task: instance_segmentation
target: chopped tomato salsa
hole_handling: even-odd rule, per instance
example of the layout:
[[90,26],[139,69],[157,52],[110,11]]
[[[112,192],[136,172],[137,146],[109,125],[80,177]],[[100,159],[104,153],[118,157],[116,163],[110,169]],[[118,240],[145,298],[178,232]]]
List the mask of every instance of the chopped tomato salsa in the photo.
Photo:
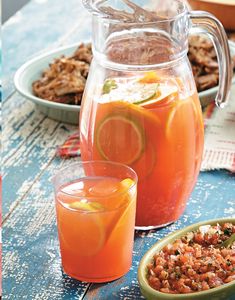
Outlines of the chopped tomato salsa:
[[161,292],[176,294],[190,293],[202,291],[217,287],[235,280],[235,242],[230,248],[218,247],[221,243],[229,238],[235,231],[235,225],[230,223],[226,223],[221,225],[217,224],[216,226],[207,225],[201,226],[196,232],[189,232],[184,236],[163,248],[160,252],[155,254],[152,262],[148,266],[148,281],[151,287]]

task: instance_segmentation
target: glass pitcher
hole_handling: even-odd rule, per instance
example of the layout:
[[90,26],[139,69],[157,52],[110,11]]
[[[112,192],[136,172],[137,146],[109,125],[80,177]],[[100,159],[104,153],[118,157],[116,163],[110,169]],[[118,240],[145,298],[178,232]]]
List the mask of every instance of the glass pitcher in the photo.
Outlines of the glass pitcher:
[[176,221],[180,217],[184,210],[188,199],[196,182],[200,167],[203,149],[204,132],[201,108],[191,68],[187,57],[188,43],[188,35],[191,30],[209,34],[213,40],[217,54],[220,74],[219,81],[219,89],[216,99],[217,106],[223,106],[228,98],[232,77],[231,60],[226,35],[220,22],[211,14],[199,11],[189,12],[184,2],[175,0],[129,1],[84,0],[84,4],[92,14],[93,37],[92,39],[94,56],[82,102],[80,121],[81,155],[82,160],[107,160],[119,162],[129,165],[138,173],[138,193],[136,223],[136,228],[147,229],[160,227]]

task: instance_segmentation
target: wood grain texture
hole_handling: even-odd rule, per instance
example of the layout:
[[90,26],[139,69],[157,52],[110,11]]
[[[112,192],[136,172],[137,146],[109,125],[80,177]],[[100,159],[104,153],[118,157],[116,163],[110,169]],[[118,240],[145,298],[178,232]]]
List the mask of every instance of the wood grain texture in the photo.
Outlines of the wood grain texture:
[[[73,126],[56,122],[47,118],[41,113],[34,110],[34,104],[24,100],[19,107],[15,107],[14,112],[8,115],[12,118],[7,124],[6,129],[4,127],[3,142],[3,161],[4,167],[3,178],[4,182],[3,197],[3,212],[4,218],[15,206],[18,202],[30,188],[36,179],[46,168],[55,155],[56,147],[64,142],[68,135],[74,132],[77,128]],[[12,102],[20,97],[16,95],[12,98]]]
[[[38,111],[32,103],[13,91],[12,79],[15,67],[19,62],[10,60],[5,56],[5,60],[10,62],[5,65],[4,79],[11,85],[4,85],[4,90],[5,100],[3,106],[4,133],[3,136],[3,153],[4,167],[7,171],[4,174],[4,180],[5,184],[18,184],[12,189],[8,189],[8,185],[4,191],[3,198],[9,198],[9,200],[3,204],[3,214],[5,215],[9,212],[9,208],[16,206],[12,202],[13,200],[16,204],[22,196],[28,183],[24,181],[24,185],[19,192],[19,189],[29,169],[33,176],[29,178],[29,182],[32,182],[32,178],[47,160],[47,158],[51,159],[51,154],[54,155],[56,146],[60,144],[78,128],[67,125],[61,126],[61,130],[54,134],[54,140],[48,137],[49,145],[41,135],[40,130],[48,126],[52,132],[56,130],[57,123],[50,120],[45,121],[45,116]],[[69,4],[73,11],[73,24],[70,15],[69,27],[65,27],[67,31],[62,30],[57,39],[58,27],[63,22],[67,24],[66,20],[68,17],[67,13],[68,5],[63,2],[57,8],[58,1],[49,1],[43,1],[48,4],[41,10],[37,10],[39,5],[38,1],[33,1],[18,13],[22,16],[18,22],[14,21],[15,16],[6,23],[3,29],[3,34],[6,40],[6,48],[10,49],[15,46],[12,39],[8,39],[9,29],[13,30],[17,27],[22,34],[25,35],[25,30],[29,32],[28,39],[22,41],[21,45],[19,61],[21,62],[24,58],[25,52],[22,50],[27,47],[32,38],[33,31],[36,30],[43,34],[43,29],[31,13],[36,10],[38,19],[43,18],[55,39],[40,39],[37,46],[40,52],[44,52],[51,48],[55,48],[73,43],[80,43],[86,40],[90,40],[91,19],[89,18],[85,9],[81,9],[81,1],[70,1]],[[22,23],[28,15],[33,19],[34,25],[30,27]],[[29,164],[35,157],[38,157],[38,164],[31,168]],[[27,158],[27,156],[36,145],[39,149],[36,152]],[[21,174],[20,180],[16,180],[14,175],[18,176],[14,169],[20,170]],[[57,24],[51,27],[51,21],[55,18],[59,18]],[[40,152],[40,148],[44,148],[45,151]],[[29,47],[31,52],[36,49]],[[65,12],[63,12],[64,4],[66,7]],[[21,39],[20,33],[16,38]],[[76,14],[80,15],[77,21]],[[21,158],[26,157],[26,162]],[[40,155],[42,155],[42,159],[40,162]],[[9,80],[8,72],[11,75]],[[36,135],[38,139],[33,139]],[[52,152],[48,151],[52,147]],[[19,164],[24,167],[20,168]],[[58,13],[58,10],[63,13]],[[13,95],[9,96],[10,92]],[[9,173],[10,178],[7,177]],[[25,167],[29,165],[29,168]]]
[[[5,299],[71,299],[71,295],[76,299],[80,299],[89,285],[72,280],[61,272],[55,223],[54,206],[53,201],[49,203],[40,202],[48,200],[48,193],[37,187],[40,178],[47,175],[51,169],[50,178],[46,179],[44,185],[52,190],[51,177],[53,170],[64,162],[55,158],[55,151],[57,146],[64,142],[68,135],[74,132],[78,128],[59,123],[46,118],[43,114],[36,110],[34,105],[14,92],[12,81],[14,72],[19,65],[32,56],[38,51],[43,52],[50,48],[54,48],[67,43],[67,38],[76,43],[76,34],[79,34],[79,26],[90,18],[84,18],[85,11],[77,17],[81,8],[81,1],[71,1],[67,4],[63,1],[53,1],[33,1],[5,25],[3,30],[4,40],[4,61],[8,62],[4,67],[4,95],[5,99],[3,111],[4,126],[3,143],[4,177],[3,208],[5,225],[2,234],[8,238],[3,248],[4,256],[3,265],[4,271],[3,294]],[[52,263],[54,256],[53,251],[57,251],[57,262]],[[12,59],[11,55],[18,53],[16,58]],[[21,203],[24,203],[24,209],[21,211]],[[54,235],[50,234],[55,229]],[[68,13],[72,7],[72,13]],[[45,32],[45,28],[51,29]],[[29,212],[31,217],[26,216]],[[40,21],[44,24],[41,27]],[[43,7],[42,11],[38,7]],[[45,260],[45,255],[49,258]],[[39,37],[34,40],[35,36]]]
[[4,225],[3,235],[7,237],[3,247],[3,275],[4,279],[3,283],[4,299],[70,299],[80,299],[89,284],[81,283],[66,276],[61,270],[54,206],[54,197],[51,179],[56,169],[62,167],[65,161],[56,159],[48,165],[46,170],[34,183],[33,188],[25,194],[24,198],[6,221]]
[[91,31],[90,18],[83,8],[80,0],[33,0],[8,22],[3,26],[3,58],[6,63],[4,67],[4,93],[5,101],[3,107],[3,158],[4,170],[3,205],[4,219],[3,238],[4,242],[3,253],[3,291],[4,299],[50,300],[71,299],[119,300],[142,299],[137,281],[137,270],[140,259],[150,246],[170,232],[195,222],[220,217],[235,217],[235,176],[226,171],[201,173],[184,215],[177,222],[165,228],[159,230],[146,232],[136,232],[132,267],[128,274],[120,279],[107,284],[88,284],[79,282],[70,278],[63,273],[61,269],[54,205],[53,188],[50,180],[56,170],[79,159],[64,160],[55,157],[55,149],[71,134],[78,129],[73,126],[59,123],[47,118],[35,108],[34,104],[15,93],[12,81],[14,72],[20,65],[31,57],[50,49],[63,45],[90,39]]

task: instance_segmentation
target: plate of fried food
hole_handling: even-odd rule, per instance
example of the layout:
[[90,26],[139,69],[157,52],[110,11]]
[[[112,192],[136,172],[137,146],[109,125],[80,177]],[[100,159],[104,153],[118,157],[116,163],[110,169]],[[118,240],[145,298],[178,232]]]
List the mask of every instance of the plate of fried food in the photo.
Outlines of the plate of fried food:
[[[90,43],[81,43],[80,45],[76,44],[63,47],[43,54],[34,58],[23,65],[17,71],[14,78],[15,86],[18,92],[30,100],[34,102],[39,109],[50,118],[67,123],[78,124],[80,107],[83,93],[85,87],[90,65],[92,58],[92,49]],[[202,36],[192,36],[189,40],[189,49],[188,56],[192,66],[194,76],[202,106],[204,106],[214,100],[218,87],[219,75],[216,54],[211,41]],[[235,42],[230,42],[231,52],[235,67]]]
[[[189,44],[188,57],[191,64],[192,69],[195,81],[199,95],[202,107],[204,107],[210,103],[210,102],[214,101],[218,90],[219,78],[219,72],[217,58],[215,50],[212,41],[203,35],[193,35],[189,37]],[[229,44],[232,61],[232,67],[235,72],[235,42],[229,39]],[[234,74],[233,79],[233,83],[235,83],[235,73]]]
[[91,43],[83,43],[78,46],[77,44],[71,45],[37,56],[20,67],[15,74],[14,81],[15,86],[18,92],[35,103],[40,110],[50,118],[64,122],[74,124],[78,124],[80,107],[81,101],[87,78],[92,57]]

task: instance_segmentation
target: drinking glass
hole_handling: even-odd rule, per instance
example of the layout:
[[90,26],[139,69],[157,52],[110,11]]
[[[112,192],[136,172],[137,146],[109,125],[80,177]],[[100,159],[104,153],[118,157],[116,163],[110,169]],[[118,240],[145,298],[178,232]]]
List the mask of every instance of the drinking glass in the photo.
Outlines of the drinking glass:
[[137,175],[131,168],[122,164],[111,162],[87,161],[73,164],[59,171],[53,180],[54,184],[58,232],[63,270],[70,276],[79,280],[89,282],[104,282],[116,279],[127,273],[131,266],[134,235],[134,231],[136,204],[136,197]]

